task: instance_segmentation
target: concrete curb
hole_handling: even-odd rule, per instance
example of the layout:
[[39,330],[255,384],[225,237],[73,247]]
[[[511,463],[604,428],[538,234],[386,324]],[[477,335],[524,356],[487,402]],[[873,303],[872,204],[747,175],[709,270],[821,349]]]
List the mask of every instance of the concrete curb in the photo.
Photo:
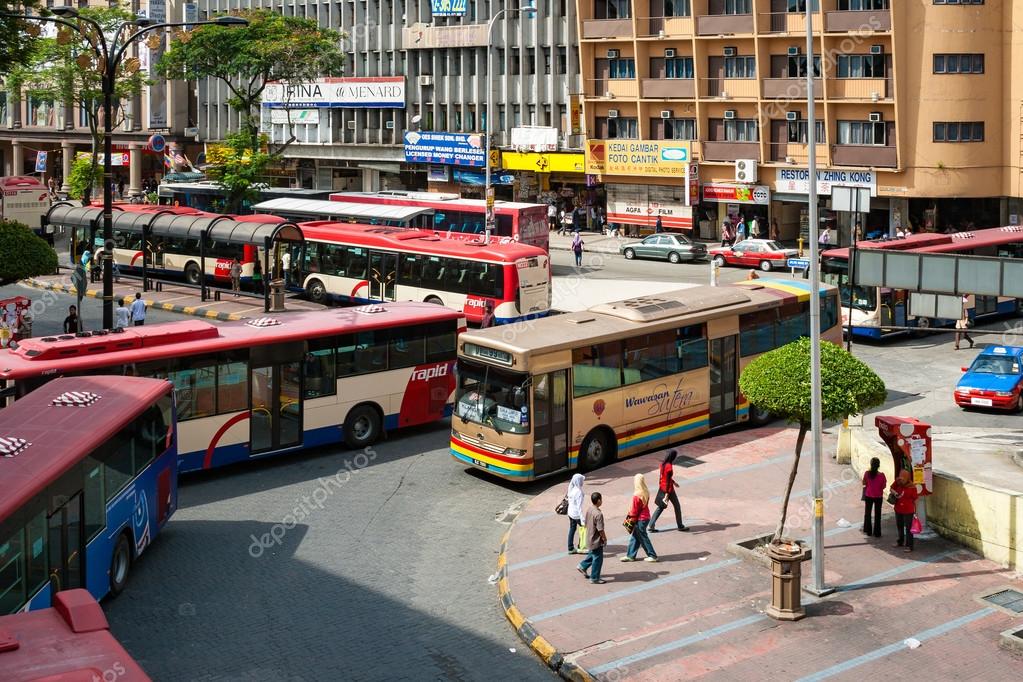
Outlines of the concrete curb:
[[[237,321],[245,318],[236,313],[227,313],[195,306],[185,306],[159,302],[149,299],[143,299],[148,308],[155,309],[187,315],[222,321]],[[59,285],[30,278],[21,281],[20,283],[33,288],[58,292],[73,295],[77,294],[72,287],[65,285]],[[85,295],[91,298],[102,298],[102,293],[97,290],[86,290]]]
[[536,631],[532,623],[526,619],[516,606],[508,585],[506,551],[511,529],[502,537],[497,565],[498,592],[501,605],[507,618],[518,635],[543,662],[562,678],[571,682],[594,682],[596,678],[583,668],[570,661],[565,660],[564,656]]

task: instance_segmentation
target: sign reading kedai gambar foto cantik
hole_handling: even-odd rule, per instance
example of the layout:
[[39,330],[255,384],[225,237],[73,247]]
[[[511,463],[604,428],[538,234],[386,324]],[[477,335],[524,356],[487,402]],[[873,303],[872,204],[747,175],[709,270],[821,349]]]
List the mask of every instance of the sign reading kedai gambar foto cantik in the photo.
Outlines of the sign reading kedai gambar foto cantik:
[[405,108],[405,77],[394,77],[362,78],[325,78],[314,81],[299,83],[274,82],[267,85],[262,96],[262,106],[269,108]]

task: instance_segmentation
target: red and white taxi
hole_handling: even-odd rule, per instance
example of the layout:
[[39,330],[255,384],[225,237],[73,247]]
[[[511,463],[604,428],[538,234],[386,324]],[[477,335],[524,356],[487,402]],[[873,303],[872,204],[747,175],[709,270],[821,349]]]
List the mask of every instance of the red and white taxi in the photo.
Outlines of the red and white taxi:
[[729,265],[756,267],[766,272],[776,268],[784,268],[788,259],[797,256],[797,250],[784,247],[776,241],[764,239],[747,239],[730,246],[710,248],[707,255],[720,266]]

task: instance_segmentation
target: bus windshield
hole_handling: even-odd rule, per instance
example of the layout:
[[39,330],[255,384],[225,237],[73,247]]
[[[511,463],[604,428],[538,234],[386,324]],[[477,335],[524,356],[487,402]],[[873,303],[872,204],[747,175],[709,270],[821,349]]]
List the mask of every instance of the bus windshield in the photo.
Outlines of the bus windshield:
[[493,427],[500,432],[529,433],[528,387],[529,379],[527,374],[502,370],[459,359],[457,372],[458,384],[455,402],[455,415],[462,419],[463,423],[472,422]]
[[[856,286],[851,288],[852,294],[851,306],[864,311],[873,311],[877,309],[877,288],[869,286]],[[839,288],[842,307],[850,307],[850,287],[844,272],[829,272],[825,270],[822,274],[822,281]]]

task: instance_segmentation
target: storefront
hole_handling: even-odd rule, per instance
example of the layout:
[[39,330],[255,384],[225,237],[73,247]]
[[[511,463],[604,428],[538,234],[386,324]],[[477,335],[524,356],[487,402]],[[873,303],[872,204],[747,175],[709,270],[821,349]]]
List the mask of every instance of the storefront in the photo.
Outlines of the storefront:
[[588,187],[583,154],[568,152],[503,151],[502,156],[502,167],[504,171],[513,173],[517,181],[515,201],[537,202],[552,192],[561,198],[574,201],[578,197],[586,197]]
[[[862,238],[887,232],[890,219],[889,199],[877,197],[876,173],[868,169],[855,170],[817,170],[817,183],[819,230],[829,230],[829,244],[836,246],[849,246],[853,239],[853,228],[858,220],[862,226]],[[809,238],[809,171],[805,168],[782,168],[777,170],[772,205],[772,217],[778,221],[782,241],[792,241],[802,237],[804,244]],[[834,187],[844,187],[869,190],[869,205],[863,204],[859,213],[833,210],[832,196]]]
[[771,193],[769,186],[716,182],[711,182],[703,184],[702,201],[700,214],[701,220],[701,231],[699,236],[704,239],[720,240],[722,226],[726,219],[735,224],[740,218],[748,223],[755,217],[761,228],[761,237],[767,237],[769,232]]
[[605,185],[606,191],[607,219],[608,223],[618,225],[626,235],[637,235],[655,228],[657,219],[661,219],[662,229],[669,231],[689,231],[693,229],[693,212],[691,206],[686,205],[685,185],[672,186],[641,184],[609,183]]

